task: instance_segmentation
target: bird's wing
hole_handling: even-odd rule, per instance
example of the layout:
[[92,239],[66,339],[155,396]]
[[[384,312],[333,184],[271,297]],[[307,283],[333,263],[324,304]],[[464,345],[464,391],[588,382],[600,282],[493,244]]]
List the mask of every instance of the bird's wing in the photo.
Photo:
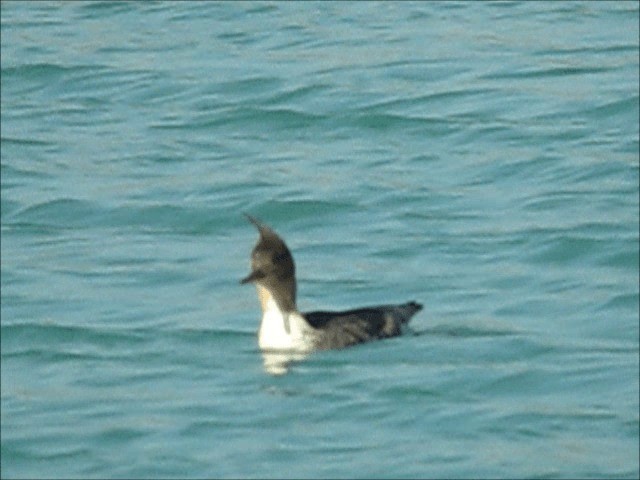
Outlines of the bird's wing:
[[303,314],[308,323],[320,333],[317,338],[317,349],[339,348],[376,339],[396,336],[400,334],[402,325],[407,323],[412,316],[423,307],[414,301],[400,305],[386,305],[362,308],[342,312],[328,311],[317,311]]

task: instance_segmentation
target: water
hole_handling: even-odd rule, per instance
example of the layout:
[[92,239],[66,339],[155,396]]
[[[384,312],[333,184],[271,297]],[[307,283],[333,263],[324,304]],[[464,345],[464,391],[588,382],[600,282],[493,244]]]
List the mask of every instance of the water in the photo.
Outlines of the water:
[[[318,3],[155,3],[2,2],[2,140],[1,465],[3,478],[392,477],[637,478],[639,474],[638,184],[639,180],[638,2]],[[240,213],[249,211],[274,227],[288,242],[298,263],[300,308],[309,310],[417,300],[426,306],[413,320],[413,334],[348,350],[319,353],[292,365],[284,376],[266,373],[255,336],[259,312],[254,289],[237,283],[246,274],[256,232]]]

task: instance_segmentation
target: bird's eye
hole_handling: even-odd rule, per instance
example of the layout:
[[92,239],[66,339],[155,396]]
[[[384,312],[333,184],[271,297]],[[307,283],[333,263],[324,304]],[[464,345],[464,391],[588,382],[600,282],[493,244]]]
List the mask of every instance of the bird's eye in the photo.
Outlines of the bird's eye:
[[277,253],[273,255],[273,260],[274,262],[278,262],[286,260],[289,256],[288,252],[284,251],[286,252]]

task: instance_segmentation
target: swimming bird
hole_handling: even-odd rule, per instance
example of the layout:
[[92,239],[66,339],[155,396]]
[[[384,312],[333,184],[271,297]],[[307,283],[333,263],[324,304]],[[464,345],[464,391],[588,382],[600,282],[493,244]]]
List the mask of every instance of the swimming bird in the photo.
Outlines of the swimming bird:
[[374,340],[396,336],[402,334],[402,327],[407,324],[413,315],[422,309],[422,305],[413,301],[403,304],[373,306],[344,311],[317,311],[306,313],[299,312],[296,303],[296,281],[294,260],[286,244],[274,230],[250,215],[246,215],[249,221],[258,229],[260,237],[251,254],[251,273],[239,283],[243,284],[252,283],[256,286],[262,310],[262,317],[258,333],[259,348],[263,351],[286,351],[309,352],[320,350],[336,349]]

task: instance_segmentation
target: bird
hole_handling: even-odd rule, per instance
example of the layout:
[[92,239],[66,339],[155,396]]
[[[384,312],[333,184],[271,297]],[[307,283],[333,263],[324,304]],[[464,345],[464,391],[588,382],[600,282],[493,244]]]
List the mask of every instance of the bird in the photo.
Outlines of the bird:
[[295,264],[291,253],[284,241],[274,230],[253,216],[245,214],[247,218],[258,230],[259,238],[251,254],[251,272],[239,282],[245,284],[253,283],[256,287],[262,311],[262,316],[258,332],[258,345],[262,352],[298,352],[307,353],[317,351],[343,348],[375,340],[398,336],[409,321],[424,306],[414,301],[398,304],[371,306],[343,311],[317,311],[302,313],[297,309],[296,298],[297,287],[295,272]]

